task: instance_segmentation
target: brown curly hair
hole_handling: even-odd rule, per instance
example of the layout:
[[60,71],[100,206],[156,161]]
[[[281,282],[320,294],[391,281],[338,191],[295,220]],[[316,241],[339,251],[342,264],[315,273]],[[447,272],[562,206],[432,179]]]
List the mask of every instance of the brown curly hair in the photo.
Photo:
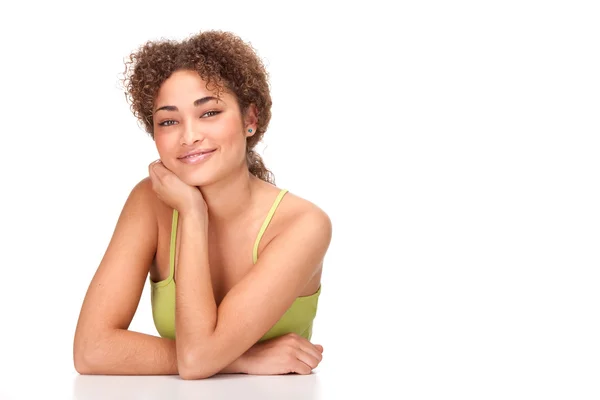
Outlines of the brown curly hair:
[[132,112],[147,133],[154,139],[153,108],[158,91],[163,82],[176,70],[195,70],[207,84],[207,89],[215,91],[218,96],[223,90],[227,90],[235,95],[240,109],[243,115],[251,104],[255,104],[258,112],[258,124],[255,134],[246,139],[247,163],[250,173],[263,180],[275,184],[274,176],[265,166],[263,160],[254,148],[261,140],[270,122],[272,102],[269,89],[268,74],[264,65],[251,45],[232,33],[214,30],[201,32],[180,41],[165,39],[147,42],[125,59],[125,70],[122,81],[126,99]]

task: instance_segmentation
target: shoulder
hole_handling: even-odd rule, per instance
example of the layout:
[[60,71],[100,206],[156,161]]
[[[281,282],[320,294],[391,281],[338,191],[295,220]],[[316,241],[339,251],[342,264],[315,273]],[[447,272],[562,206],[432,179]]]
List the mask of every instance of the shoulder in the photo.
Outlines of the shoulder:
[[148,200],[148,196],[153,192],[152,186],[152,182],[150,178],[151,177],[145,177],[135,184],[132,189],[132,192],[134,192],[141,196],[145,196]]
[[154,191],[152,181],[150,177],[145,177],[135,184],[132,189],[130,196],[135,197],[138,201],[142,202],[152,209],[154,213],[160,214],[162,212],[169,211],[171,210],[165,203],[160,200]]
[[300,237],[311,235],[316,242],[328,247],[331,240],[333,227],[331,219],[328,213],[317,204],[310,200],[288,191],[285,196],[285,204],[281,203],[285,207],[286,223],[282,228],[279,234],[288,234]]
[[137,203],[142,203],[152,208],[155,208],[157,203],[158,198],[155,194],[153,189],[151,180],[149,177],[145,177],[135,184],[132,188],[130,192],[129,197]]
[[265,244],[264,250],[259,255],[259,263],[263,260],[264,265],[272,265],[276,269],[284,265],[286,270],[294,270],[299,274],[307,274],[301,276],[308,277],[310,281],[304,289],[305,295],[314,294],[320,284],[320,273],[332,239],[332,220],[326,211],[314,202],[287,190],[283,197],[274,216],[274,224],[272,232]]
[[138,215],[152,220],[156,223],[166,218],[170,218],[171,209],[159,199],[154,190],[150,177],[145,177],[134,184],[130,192],[127,202],[133,206],[128,208],[133,208]]

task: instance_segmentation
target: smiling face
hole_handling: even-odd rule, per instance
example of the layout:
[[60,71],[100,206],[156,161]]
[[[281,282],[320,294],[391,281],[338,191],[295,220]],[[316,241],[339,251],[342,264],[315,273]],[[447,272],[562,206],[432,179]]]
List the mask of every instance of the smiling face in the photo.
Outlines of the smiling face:
[[[237,170],[248,168],[246,164],[246,137],[253,135],[256,130],[256,114],[254,108],[250,107],[244,122],[235,96],[227,91],[222,91],[218,99],[214,93],[206,88],[206,82],[194,71],[183,70],[174,72],[161,86],[154,103],[154,140],[161,159],[164,165],[186,183],[193,186],[203,186],[217,181]],[[207,154],[186,157],[187,154],[199,152]]]

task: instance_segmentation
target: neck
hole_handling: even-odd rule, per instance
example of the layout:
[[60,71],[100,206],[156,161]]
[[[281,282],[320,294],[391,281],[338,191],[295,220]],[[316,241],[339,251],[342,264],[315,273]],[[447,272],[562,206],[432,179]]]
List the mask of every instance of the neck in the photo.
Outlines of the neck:
[[239,172],[233,173],[226,178],[212,184],[203,186],[199,188],[207,205],[208,209],[209,220],[216,222],[229,222],[237,219],[241,217],[250,209],[255,191],[256,183],[257,178],[249,172],[248,168],[241,168]]

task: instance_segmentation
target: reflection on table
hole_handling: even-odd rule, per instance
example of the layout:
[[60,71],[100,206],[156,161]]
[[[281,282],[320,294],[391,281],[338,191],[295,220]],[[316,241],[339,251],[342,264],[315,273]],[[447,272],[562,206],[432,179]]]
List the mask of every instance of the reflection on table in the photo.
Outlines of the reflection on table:
[[267,400],[271,399],[302,400],[316,400],[321,398],[319,387],[318,372],[314,372],[310,375],[292,375],[256,376],[241,374],[224,374],[214,376],[208,379],[192,381],[183,380],[178,376],[109,376],[77,375],[74,381],[74,400],[138,399],[150,400],[157,399],[195,399],[206,398],[211,400],[244,398],[246,400],[254,399]]

